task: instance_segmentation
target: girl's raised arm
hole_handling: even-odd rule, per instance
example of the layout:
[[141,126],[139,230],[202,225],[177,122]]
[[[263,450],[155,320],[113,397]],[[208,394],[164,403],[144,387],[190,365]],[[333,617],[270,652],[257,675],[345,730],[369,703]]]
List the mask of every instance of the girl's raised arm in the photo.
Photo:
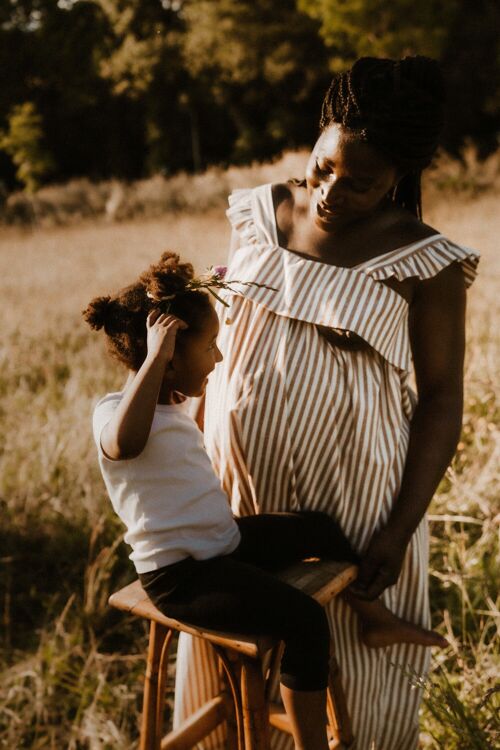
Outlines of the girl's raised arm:
[[131,373],[131,377],[121,401],[112,418],[103,429],[101,435],[101,447],[106,456],[112,460],[122,460],[136,457],[142,452],[148,439],[158,398],[167,367],[173,356],[177,331],[187,327],[185,323],[172,315],[167,315],[155,310],[150,313],[147,319],[147,356],[137,373]]

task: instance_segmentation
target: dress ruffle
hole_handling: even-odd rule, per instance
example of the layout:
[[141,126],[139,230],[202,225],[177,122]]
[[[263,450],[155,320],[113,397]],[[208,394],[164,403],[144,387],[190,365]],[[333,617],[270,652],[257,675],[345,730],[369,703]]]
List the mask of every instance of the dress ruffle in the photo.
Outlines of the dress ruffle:
[[362,265],[362,269],[373,279],[379,281],[394,277],[401,281],[405,279],[417,277],[422,280],[430,279],[452,263],[459,262],[463,270],[466,286],[469,287],[475,279],[480,256],[475,250],[459,245],[440,235],[428,240],[402,248],[374,259]]
[[238,286],[236,293],[280,316],[315,325],[349,331],[359,336],[393,366],[406,371],[411,370],[411,356],[408,332],[408,305],[405,299],[382,281],[394,277],[401,281],[408,278],[430,279],[452,263],[459,262],[463,269],[466,286],[470,286],[476,275],[479,255],[476,251],[456,244],[441,235],[436,235],[378,256],[352,268],[340,267],[305,258],[278,245],[270,184],[256,188],[236,190],[230,195],[227,216],[241,238],[240,247],[232,257],[227,277],[264,286]]
[[258,234],[252,211],[252,189],[235,189],[228,197],[229,207],[226,212],[228,218],[232,227],[237,231],[241,238],[243,244],[255,244],[258,240]]
[[406,370],[410,367],[410,355],[405,329],[407,314],[407,303],[401,296],[384,284],[380,284],[361,271],[336,267],[304,259],[277,246],[269,247],[259,245],[241,247],[233,257],[228,269],[228,277],[257,283],[262,286],[235,286],[235,293],[267,309],[276,315],[310,324],[349,331],[358,335],[395,367]]

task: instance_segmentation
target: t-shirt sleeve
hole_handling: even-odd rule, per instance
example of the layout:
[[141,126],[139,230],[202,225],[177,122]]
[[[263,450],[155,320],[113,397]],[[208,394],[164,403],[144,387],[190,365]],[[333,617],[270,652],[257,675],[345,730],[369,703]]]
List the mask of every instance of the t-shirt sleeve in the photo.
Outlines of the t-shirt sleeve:
[[95,444],[100,455],[106,458],[106,456],[101,447],[101,435],[103,429],[112,417],[119,403],[117,400],[105,400],[98,403],[94,410],[93,417],[93,433]]

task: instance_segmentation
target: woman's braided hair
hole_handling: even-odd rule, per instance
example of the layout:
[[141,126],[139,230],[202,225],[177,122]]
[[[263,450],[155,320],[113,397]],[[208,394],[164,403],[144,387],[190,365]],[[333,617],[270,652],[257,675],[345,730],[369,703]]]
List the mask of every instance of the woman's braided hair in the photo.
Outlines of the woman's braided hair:
[[441,72],[437,61],[421,56],[415,56],[396,61],[369,57],[360,58],[349,71],[336,75],[333,79],[323,101],[320,122],[322,130],[335,123],[339,123],[356,137],[373,146],[398,168],[402,176],[391,198],[421,219],[421,174],[423,169],[429,165],[437,148],[444,121],[444,86]]
[[205,292],[197,290],[185,291],[187,283],[193,279],[194,271],[191,263],[181,263],[178,255],[171,252],[164,252],[158,263],[153,265],[142,275],[136,283],[126,287],[113,296],[98,297],[92,300],[82,314],[87,323],[95,330],[105,329],[108,348],[112,356],[132,370],[139,370],[147,354],[147,337],[146,320],[150,312],[155,309],[162,309],[162,298],[175,295],[168,303],[170,313],[180,318],[188,324],[188,330],[178,332],[177,339],[181,346],[183,339],[199,331],[211,308],[209,297]]

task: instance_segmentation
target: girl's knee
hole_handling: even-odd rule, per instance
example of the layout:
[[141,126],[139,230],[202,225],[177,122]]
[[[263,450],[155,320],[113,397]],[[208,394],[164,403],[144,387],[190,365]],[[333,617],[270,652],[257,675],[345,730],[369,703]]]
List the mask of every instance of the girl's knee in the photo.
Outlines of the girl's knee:
[[310,598],[308,605],[302,609],[299,627],[303,632],[303,636],[306,640],[313,639],[317,644],[322,643],[324,649],[329,650],[330,632],[327,616],[324,608],[314,599]]

